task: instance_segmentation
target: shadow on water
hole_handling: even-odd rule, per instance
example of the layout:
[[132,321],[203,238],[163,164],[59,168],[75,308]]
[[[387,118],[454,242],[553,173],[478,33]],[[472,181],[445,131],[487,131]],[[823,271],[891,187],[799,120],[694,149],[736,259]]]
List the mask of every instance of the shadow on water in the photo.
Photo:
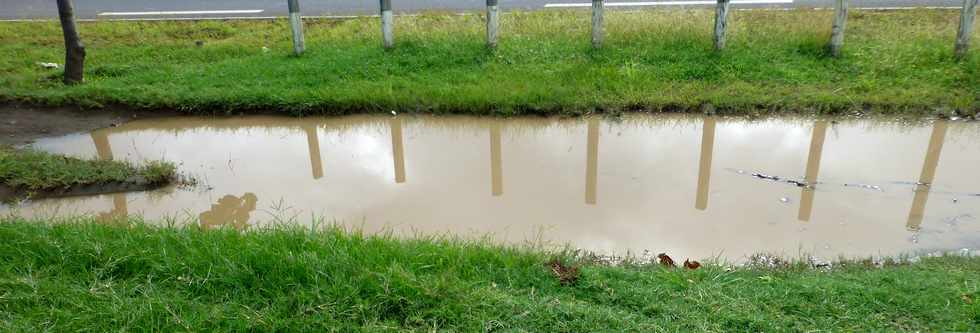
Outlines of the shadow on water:
[[243,230],[247,228],[251,213],[256,209],[258,200],[256,195],[252,193],[246,193],[240,197],[230,195],[226,195],[220,199],[216,204],[212,204],[210,210],[203,212],[199,215],[199,219],[201,227],[206,230],[222,226],[230,226],[238,230]]

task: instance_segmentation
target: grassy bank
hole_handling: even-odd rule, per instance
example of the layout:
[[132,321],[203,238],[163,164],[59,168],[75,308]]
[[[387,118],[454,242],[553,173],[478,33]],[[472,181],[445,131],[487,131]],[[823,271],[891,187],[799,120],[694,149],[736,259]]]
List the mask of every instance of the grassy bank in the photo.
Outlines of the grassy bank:
[[10,193],[0,193],[0,200],[16,196],[70,191],[74,188],[89,186],[104,186],[108,188],[131,185],[136,186],[155,186],[168,183],[176,179],[176,168],[172,163],[152,161],[137,166],[126,162],[81,159],[32,150],[20,150],[0,146],[0,186]]
[[825,330],[852,331],[973,331],[980,327],[980,259],[961,257],[924,258],[916,264],[869,268],[858,265],[825,271],[800,268],[767,269],[742,268],[730,271],[712,265],[695,271],[648,266],[620,267],[583,264],[576,283],[563,286],[545,265],[554,255],[539,250],[508,248],[485,244],[442,239],[398,240],[328,229],[316,232],[294,228],[245,232],[147,227],[138,223],[127,227],[100,225],[84,218],[57,225],[9,218],[0,222],[0,331],[119,331],[256,331],[359,330],[379,331],[414,330],[484,331],[802,331]]
[[[127,22],[81,22],[80,33],[88,48],[87,84],[66,88],[59,83],[59,70],[41,68],[36,62],[63,62],[61,32],[57,22],[0,23],[0,99],[51,105],[105,106],[119,104],[143,108],[172,108],[203,113],[273,111],[301,114],[324,113],[411,111],[482,113],[576,113],[597,110],[660,110],[697,109],[703,102],[734,110],[828,111],[869,110],[900,112],[930,112],[939,106],[975,112],[980,106],[980,51],[957,63],[951,57],[959,11],[927,9],[883,12],[853,10],[849,20],[843,59],[831,59],[824,48],[830,32],[832,10],[732,11],[727,49],[719,54],[711,51],[712,13],[708,10],[608,12],[606,47],[597,51],[590,49],[588,11],[513,12],[503,16],[500,49],[492,53],[484,47],[483,17],[433,14],[396,18],[396,49],[387,52],[381,48],[379,21],[373,18],[342,20],[308,20],[305,25],[308,50],[302,57],[292,57],[287,21]],[[973,45],[980,48],[980,28],[973,36]]]

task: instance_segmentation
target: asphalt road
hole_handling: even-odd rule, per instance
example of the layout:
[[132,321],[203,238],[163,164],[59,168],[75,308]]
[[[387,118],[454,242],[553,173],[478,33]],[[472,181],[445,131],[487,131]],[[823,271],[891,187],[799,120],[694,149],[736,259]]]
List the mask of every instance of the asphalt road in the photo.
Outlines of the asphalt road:
[[[77,17],[83,19],[167,19],[231,17],[258,17],[285,16],[287,12],[287,0],[171,0],[167,1],[149,0],[74,0]],[[344,16],[377,14],[379,1],[367,0],[299,0],[303,16]],[[0,0],[0,19],[48,19],[57,17],[55,0]],[[394,10],[399,13],[412,13],[430,10],[458,12],[483,10],[486,0],[392,0]],[[962,5],[962,0],[851,0],[851,8],[958,7]],[[732,0],[735,8],[755,8],[759,7],[796,8],[832,7],[833,0]],[[589,6],[590,0],[499,0],[500,8],[505,9],[546,9],[570,6]],[[607,0],[607,7],[626,8],[679,6],[705,6],[714,0]]]

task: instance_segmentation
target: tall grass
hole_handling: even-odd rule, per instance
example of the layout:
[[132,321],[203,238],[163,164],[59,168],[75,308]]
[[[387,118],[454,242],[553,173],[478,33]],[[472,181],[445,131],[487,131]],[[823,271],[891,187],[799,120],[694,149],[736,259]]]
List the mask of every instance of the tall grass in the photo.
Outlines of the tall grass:
[[975,52],[958,63],[951,58],[958,11],[924,9],[886,12],[855,10],[849,19],[843,59],[832,59],[826,52],[832,12],[815,10],[769,11],[736,11],[731,14],[728,48],[719,54],[711,50],[712,13],[704,10],[609,11],[606,42],[600,51],[590,48],[588,11],[510,12],[503,16],[499,49],[491,52],[484,47],[483,17],[436,14],[396,18],[396,49],[382,50],[378,19],[306,20],[307,52],[301,57],[291,56],[288,24],[284,21],[119,22],[82,23],[79,28],[89,51],[86,85],[64,88],[57,79],[58,71],[39,68],[37,61],[58,62],[62,55],[60,31],[56,22],[0,23],[0,99],[54,105],[103,106],[117,104],[146,108],[174,108],[203,113],[277,111],[297,114],[402,111],[485,113],[575,113],[608,110],[688,110],[706,103],[733,110],[930,112],[939,107],[975,111],[980,107],[980,56]]
[[569,258],[538,249],[509,247],[446,238],[396,239],[383,235],[367,235],[329,227],[315,230],[285,227],[238,232],[231,230],[204,231],[196,228],[151,227],[136,221],[113,226],[96,224],[89,217],[47,222],[5,217],[0,222],[0,331],[377,331],[540,331],[557,332],[612,331],[976,331],[980,325],[980,259],[964,257],[924,258],[920,263],[879,268],[845,267],[827,271],[792,268],[776,269],[707,267],[693,271],[647,266],[582,265],[577,282],[562,286],[545,264],[550,258]]

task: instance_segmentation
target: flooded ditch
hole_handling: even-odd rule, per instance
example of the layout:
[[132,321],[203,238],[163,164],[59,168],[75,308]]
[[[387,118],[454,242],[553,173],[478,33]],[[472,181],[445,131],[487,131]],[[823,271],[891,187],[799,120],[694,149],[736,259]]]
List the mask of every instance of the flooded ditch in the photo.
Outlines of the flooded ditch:
[[38,140],[35,148],[82,157],[127,160],[162,159],[177,162],[182,173],[197,177],[199,184],[191,188],[166,187],[155,191],[39,200],[0,207],[0,213],[40,217],[86,214],[105,217],[139,213],[150,220],[244,229],[275,223],[337,223],[371,232],[391,232],[399,235],[444,234],[490,238],[507,243],[542,242],[607,253],[662,251],[681,257],[720,257],[737,262],[758,251],[794,256],[804,253],[825,257],[886,255],[980,247],[980,124],[940,121],[909,124],[888,121],[787,118],[752,121],[709,117],[633,115],[617,119],[493,118],[412,116],[359,116],[324,118],[247,117],[241,118],[167,118],[136,121],[95,132]]

